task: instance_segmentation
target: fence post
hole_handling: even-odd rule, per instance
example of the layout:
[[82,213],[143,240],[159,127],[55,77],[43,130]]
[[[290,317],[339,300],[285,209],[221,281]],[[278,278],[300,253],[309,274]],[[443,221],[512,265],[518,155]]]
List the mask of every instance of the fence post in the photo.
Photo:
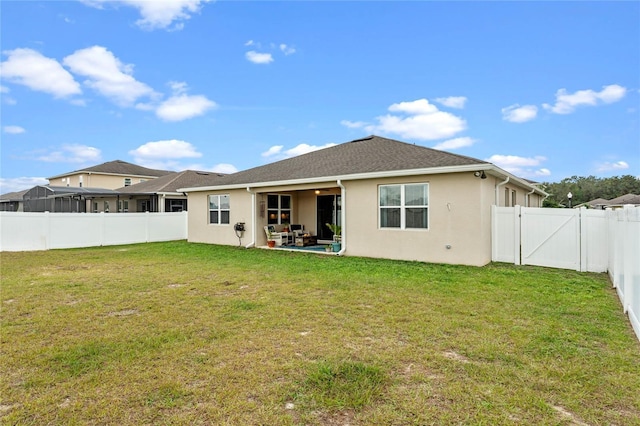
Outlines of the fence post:
[[622,271],[624,284],[624,297],[622,301],[623,307],[623,311],[627,313],[633,300],[633,290],[634,285],[633,280],[633,262],[638,260],[631,257],[633,256],[632,241],[633,236],[630,233],[633,227],[629,224],[632,206],[628,205],[624,205],[622,213],[623,217],[623,234],[621,234],[624,241],[623,244],[623,249],[621,254],[623,257]]
[[[147,211],[145,213],[145,242],[148,243],[149,243],[150,235],[150,222],[151,218],[150,213],[151,212]],[[157,213],[160,214],[165,214],[163,213]]]
[[100,242],[100,246],[104,246],[105,244],[106,230],[106,219],[105,212],[103,211],[99,213],[100,221],[100,233],[99,238]]
[[579,266],[578,270],[581,272],[587,272],[588,266],[588,260],[589,256],[587,244],[588,240],[587,236],[589,231],[587,223],[589,223],[585,219],[586,212],[586,208],[583,206],[578,209],[579,233]]
[[51,240],[52,236],[51,231],[51,216],[49,211],[44,212],[45,216],[45,220],[44,239],[45,250],[49,250],[51,246]]
[[521,225],[522,209],[520,205],[516,205],[514,208],[514,265],[521,265]]

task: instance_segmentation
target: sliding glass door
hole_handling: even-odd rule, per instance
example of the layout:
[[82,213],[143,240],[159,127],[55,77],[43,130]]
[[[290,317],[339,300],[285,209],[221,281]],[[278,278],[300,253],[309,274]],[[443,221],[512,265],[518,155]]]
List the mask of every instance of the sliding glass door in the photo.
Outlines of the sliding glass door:
[[327,223],[341,225],[341,195],[319,195],[317,198],[317,231],[318,239],[323,240],[332,240],[333,236],[333,232],[326,226]]

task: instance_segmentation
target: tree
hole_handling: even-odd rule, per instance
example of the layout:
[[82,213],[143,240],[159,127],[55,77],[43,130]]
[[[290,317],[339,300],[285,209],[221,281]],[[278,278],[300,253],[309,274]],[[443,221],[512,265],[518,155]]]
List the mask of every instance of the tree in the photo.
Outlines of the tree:
[[544,202],[544,207],[559,207],[568,206],[567,194],[571,192],[573,196],[571,205],[575,206],[599,198],[608,200],[631,193],[636,194],[640,194],[640,179],[630,175],[626,175],[607,178],[598,178],[594,176],[583,177],[573,176],[562,180],[556,183],[550,183],[544,182],[539,186],[550,195]]

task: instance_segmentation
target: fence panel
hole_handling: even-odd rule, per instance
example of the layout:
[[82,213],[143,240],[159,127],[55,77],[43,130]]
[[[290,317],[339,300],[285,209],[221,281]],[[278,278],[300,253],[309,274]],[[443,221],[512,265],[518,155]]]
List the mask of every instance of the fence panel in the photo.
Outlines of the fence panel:
[[492,261],[499,262],[515,263],[519,264],[520,257],[519,254],[519,232],[515,232],[519,227],[519,221],[514,208],[506,207],[498,207],[494,205],[492,208]]
[[0,212],[0,251],[25,251],[70,248],[139,243],[145,242],[187,239],[187,212],[173,213],[115,213],[111,214],[71,213],[48,213]]
[[579,210],[580,214],[580,236],[581,246],[580,251],[581,259],[580,264],[582,272],[606,272],[608,269],[609,237],[607,211],[601,210],[585,209],[583,208]]

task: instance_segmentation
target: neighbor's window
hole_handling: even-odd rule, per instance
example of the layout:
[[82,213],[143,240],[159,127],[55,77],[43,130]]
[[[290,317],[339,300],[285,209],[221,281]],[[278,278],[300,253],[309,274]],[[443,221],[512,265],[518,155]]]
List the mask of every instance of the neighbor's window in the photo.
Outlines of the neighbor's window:
[[281,224],[290,223],[291,219],[291,195],[268,194],[267,199],[267,204],[268,224]]
[[130,186],[132,182],[131,178],[125,178],[124,181],[124,186]]
[[109,213],[109,203],[108,201],[104,201],[104,206],[103,204],[104,210],[103,210],[105,213]]
[[209,224],[230,224],[230,195],[209,195]]
[[127,200],[119,200],[119,204],[118,209],[119,212],[128,212],[129,210],[129,201]]
[[417,229],[428,229],[428,184],[424,184],[415,184],[383,185],[379,187],[379,201],[380,223],[380,228]]

